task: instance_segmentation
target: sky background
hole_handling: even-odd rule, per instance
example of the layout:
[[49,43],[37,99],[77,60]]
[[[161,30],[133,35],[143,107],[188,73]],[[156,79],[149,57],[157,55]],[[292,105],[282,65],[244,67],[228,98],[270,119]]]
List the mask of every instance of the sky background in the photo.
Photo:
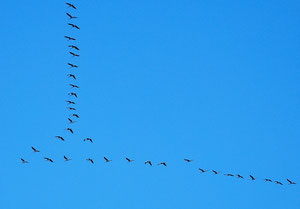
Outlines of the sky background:
[[[0,33],[1,39],[0,62],[1,156],[0,181],[0,209],[158,209],[220,209],[267,209],[300,209],[300,142],[299,138],[300,112],[300,61],[299,57],[300,39],[300,1],[236,1],[198,0],[176,1],[172,0],[156,1],[133,0],[129,1],[70,1],[78,7],[76,11],[67,7],[63,1],[53,0],[1,1],[0,14]],[[70,82],[80,86],[76,107],[80,116],[79,122],[73,125],[74,136],[63,130],[69,126],[67,119],[70,113],[66,107]],[[80,49],[80,58],[72,58],[68,53],[67,45],[71,43],[64,39],[65,34],[79,39],[75,43]],[[225,173],[242,174],[246,179],[199,172],[198,168],[213,169]],[[68,19],[66,11],[79,18],[71,21],[79,26],[81,30],[72,29],[67,25]],[[263,177],[283,181],[284,186],[263,182]],[[74,82],[65,75],[72,72],[79,78]],[[78,70],[69,69],[67,62],[80,65]],[[63,135],[66,139],[65,143],[56,139],[54,135]],[[54,159],[54,164],[43,161],[45,156]],[[155,163],[152,167],[143,165],[147,159]],[[85,137],[91,137],[95,143],[82,142]],[[287,185],[286,178],[294,180],[297,185]],[[249,173],[258,178],[255,182],[248,180]],[[107,156],[113,162],[104,164],[103,156]],[[161,161],[167,162],[168,167],[156,166]],[[95,165],[88,163],[85,158],[94,158]],[[65,163],[62,155],[70,157],[72,161]],[[30,164],[21,164],[20,157],[28,160]],[[184,163],[183,158],[194,159],[192,163]],[[33,153],[31,146],[38,148],[41,153]],[[125,157],[135,159],[133,163],[126,162]]]

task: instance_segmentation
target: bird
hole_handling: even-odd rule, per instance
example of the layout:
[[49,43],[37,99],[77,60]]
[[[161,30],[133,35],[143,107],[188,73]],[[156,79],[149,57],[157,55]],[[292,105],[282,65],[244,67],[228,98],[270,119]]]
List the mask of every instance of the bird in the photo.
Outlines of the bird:
[[165,162],[162,162],[158,163],[158,165],[162,165],[167,166]]
[[237,177],[240,178],[244,179],[244,177],[238,174],[237,173]]
[[61,141],[65,141],[66,140],[62,137],[60,136],[54,136],[57,138],[63,140]]
[[296,183],[288,179],[285,179],[291,184],[296,184]]
[[28,161],[27,161],[22,158],[21,159],[22,163],[28,163]]
[[278,181],[273,181],[277,184],[284,185],[282,183]]
[[77,104],[75,102],[68,100],[65,101],[69,104]]
[[44,157],[44,159],[53,163],[54,161],[51,159],[47,157]]
[[143,164],[150,164],[148,165],[152,166],[152,162],[151,161],[147,161]]
[[71,107],[66,107],[70,110],[74,110],[75,112],[76,108]]
[[66,130],[71,132],[73,134],[74,133],[72,129],[71,128],[67,128]]
[[263,179],[267,182],[274,182],[272,180],[268,179]]
[[77,46],[73,45],[68,45],[68,47],[73,48],[77,50],[79,50],[79,48]]
[[65,161],[70,161],[72,159],[67,158],[64,154],[64,157]]
[[218,174],[220,173],[214,170],[211,171],[215,173],[213,174]]
[[30,148],[32,148],[34,152],[40,152],[40,151],[33,147]]
[[75,41],[76,39],[68,36],[64,36],[66,39],[74,41],[73,40]]
[[79,115],[77,114],[72,114],[71,116],[78,118],[79,118]]
[[68,93],[68,95],[72,96],[76,96],[74,97],[78,98],[77,94],[73,92],[69,92],[71,93]]
[[68,6],[74,8],[72,9],[77,9],[74,5],[70,3],[66,3]]
[[126,156],[126,160],[129,162],[133,162],[135,160],[132,160],[127,157]]
[[79,86],[72,84],[68,84],[72,87],[70,88],[79,88]]
[[93,165],[94,163],[93,159],[89,158],[87,159],[86,160],[91,162]]
[[73,68],[78,68],[78,66],[71,63],[67,63],[70,67],[71,65],[71,68],[75,67]]
[[105,157],[104,158],[104,159],[107,163],[111,161],[112,160],[110,160]]
[[73,28],[80,29],[77,25],[70,23],[67,24],[69,25]]
[[68,74],[67,76],[70,78],[72,78],[76,80],[76,78],[74,74]]
[[68,13],[65,13],[71,18],[69,19],[74,19],[79,17],[77,17],[73,16]]
[[207,170],[203,170],[205,169],[198,168],[198,170],[199,170],[203,173],[209,171]]
[[72,52],[68,52],[74,57],[78,57],[81,56]]
[[89,142],[93,143],[93,140],[90,138],[85,138],[84,141],[91,141]]
[[193,161],[189,159],[184,159],[184,161],[189,162]]
[[73,121],[72,119],[68,118],[68,120],[69,120],[71,124],[76,122],[78,121]]
[[227,176],[231,176],[231,177],[235,175],[232,174],[223,174]]
[[251,179],[251,180],[255,180],[255,178],[251,175],[249,175]]

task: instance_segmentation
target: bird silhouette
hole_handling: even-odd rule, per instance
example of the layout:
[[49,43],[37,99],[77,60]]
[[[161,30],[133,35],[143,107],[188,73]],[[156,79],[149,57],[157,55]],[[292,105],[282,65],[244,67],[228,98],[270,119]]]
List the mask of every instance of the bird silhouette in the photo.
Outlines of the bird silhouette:
[[184,161],[188,162],[192,162],[192,160],[188,159],[184,159]]
[[68,47],[73,48],[77,50],[79,50],[79,48],[77,46],[73,45],[68,45]]
[[71,93],[68,93],[68,95],[72,96],[76,96],[74,97],[78,98],[77,94],[73,92],[69,92]]
[[84,141],[91,141],[89,142],[93,143],[93,140],[90,138],[85,138]]
[[72,87],[70,88],[79,88],[79,86],[72,84],[68,84]]
[[52,163],[55,162],[53,160],[47,157],[44,157],[44,159]]
[[80,29],[77,25],[70,23],[67,24],[69,25],[73,28]]
[[77,9],[74,5],[70,3],[66,3],[68,6],[74,8],[72,9]]
[[127,157],[126,156],[126,160],[129,162],[133,162],[135,160],[132,160]]
[[76,123],[78,121],[73,121],[72,119],[68,118],[69,121],[72,125],[72,123]]
[[274,182],[272,180],[268,179],[263,179],[267,182]]
[[63,36],[67,39],[70,40],[75,41],[77,39],[67,36]]
[[79,118],[79,115],[77,114],[72,114],[71,116],[78,118]]
[[74,74],[68,74],[67,76],[70,78],[72,78],[76,80],[76,78]]
[[75,102],[68,100],[65,101],[69,104],[77,104]]
[[231,174],[225,174],[223,175],[233,177],[235,175]]
[[65,141],[66,140],[62,137],[60,136],[54,136],[57,138],[63,140],[61,141]]
[[78,68],[78,66],[71,63],[67,63],[71,68],[75,67],[73,68]]
[[286,179],[289,183],[290,184],[296,184],[296,183],[288,179]]
[[70,110],[76,111],[75,110],[77,109],[72,107],[66,107]]
[[40,151],[33,147],[31,147],[34,152],[40,152]]
[[150,161],[146,161],[145,164],[150,164],[148,165],[152,166],[152,162]]
[[249,175],[251,179],[251,180],[255,180],[255,178],[251,175]]
[[207,170],[203,170],[205,169],[198,168],[198,170],[199,170],[203,173],[209,171]]
[[158,165],[162,165],[167,166],[165,162],[162,162],[158,163]]
[[66,13],[70,18],[70,20],[72,19],[79,18],[75,16],[70,15],[72,14]]
[[21,159],[22,163],[28,163],[28,161],[27,161],[22,158]]
[[105,157],[104,158],[104,159],[107,163],[111,161],[112,160],[110,160]]
[[237,177],[240,178],[244,179],[244,177],[238,174],[237,173]]
[[282,183],[278,181],[273,181],[277,184],[284,185]]
[[72,159],[67,158],[64,154],[64,157],[65,161],[70,161]]
[[94,163],[93,159],[89,158],[88,157],[87,161],[90,161],[93,165]]
[[81,56],[72,52],[68,52],[74,57],[78,57]]
[[220,173],[214,170],[211,171],[215,173],[213,174],[218,174]]
[[71,128],[67,128],[66,130],[71,132],[73,134],[74,133],[72,129]]

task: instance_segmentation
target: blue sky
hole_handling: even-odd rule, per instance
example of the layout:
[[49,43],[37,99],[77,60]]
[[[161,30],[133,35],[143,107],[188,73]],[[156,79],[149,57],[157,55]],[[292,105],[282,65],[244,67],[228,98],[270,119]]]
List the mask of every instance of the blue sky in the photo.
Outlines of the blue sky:
[[[296,1],[190,1],[71,1],[78,7],[77,11],[67,8],[63,1],[1,1],[0,18],[1,49],[0,54],[0,77],[1,139],[0,209],[65,209],[69,208],[110,209],[153,209],[157,208],[172,209],[192,208],[221,209],[243,208],[248,209],[298,209],[300,205],[299,124],[300,90],[299,85],[300,77],[299,40],[300,2]],[[80,116],[79,122],[72,125],[76,134],[72,135],[63,130],[69,126],[67,119],[70,114],[66,108],[70,81],[80,86],[76,107]],[[77,37],[76,45],[80,48],[80,58],[70,57],[64,35]],[[245,180],[208,173],[200,174],[198,167],[246,176]],[[296,181],[297,185],[279,185],[263,182],[263,177],[285,182],[286,177]],[[81,27],[79,31],[69,28],[66,11],[80,18],[71,21]],[[79,64],[79,70],[69,69],[67,62]],[[79,78],[74,82],[65,75],[72,72]],[[56,139],[54,135],[63,135],[66,139],[65,143]],[[155,165],[151,167],[143,165],[145,160],[151,160]],[[44,156],[54,159],[54,164],[43,161]],[[249,173],[258,178],[255,182],[248,180]],[[82,141],[87,137],[94,139],[94,144]],[[63,154],[73,159],[67,163],[63,161]],[[103,156],[113,159],[111,163],[104,163]],[[168,167],[156,166],[162,160],[167,163]],[[29,164],[21,164],[20,157],[29,160]],[[85,158],[94,158],[95,165],[88,163]],[[124,157],[133,158],[135,162],[128,164]],[[38,148],[41,153],[33,153],[31,146]],[[194,159],[190,164],[184,162],[183,158]]]

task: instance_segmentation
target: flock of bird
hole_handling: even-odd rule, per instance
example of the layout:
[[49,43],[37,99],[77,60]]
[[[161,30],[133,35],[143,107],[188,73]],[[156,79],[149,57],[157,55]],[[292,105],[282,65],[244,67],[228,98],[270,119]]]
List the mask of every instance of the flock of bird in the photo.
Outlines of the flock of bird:
[[[70,125],[76,122],[74,118],[78,119],[79,115],[75,112],[76,110],[73,105],[77,103],[72,100],[66,100],[68,106],[68,110],[72,111],[72,113],[68,119]],[[63,36],[72,43],[67,46],[70,48],[69,54],[73,57],[78,57],[81,55],[77,54],[79,50],[78,46],[74,45],[76,38],[68,36]],[[200,173],[205,173],[209,172],[215,175],[221,175],[222,173],[218,171],[214,170],[209,170],[198,168]],[[239,174],[223,173],[224,176],[233,177],[240,179],[246,179],[241,175]],[[283,185],[283,183],[279,181],[273,180],[266,178],[263,179],[266,182],[273,182],[280,185]],[[69,22],[79,17],[74,16],[68,12],[65,13],[69,18]],[[70,73],[66,75],[75,82],[77,78],[74,73]],[[73,98],[78,98],[77,92],[71,91],[67,94]],[[78,26],[72,23],[67,23],[72,29],[81,30]],[[68,62],[68,66],[72,69],[77,69],[78,65]],[[77,10],[76,6],[70,3],[66,3],[67,6],[73,10]],[[68,127],[64,130],[74,135],[74,131],[72,127]],[[70,83],[71,90],[80,88],[76,84]],[[146,165],[152,166],[154,165],[152,161],[147,160],[143,163]],[[160,162],[156,164],[161,166],[167,167],[167,162]],[[129,163],[136,161],[125,156],[125,160]],[[93,140],[90,138],[86,138],[82,141],[87,141],[93,144]],[[54,163],[53,159],[46,157],[43,158],[49,162]],[[249,179],[254,181],[258,179],[253,176],[249,174]],[[30,147],[35,153],[39,153],[40,151],[34,147]],[[94,159],[90,158],[85,159],[92,164],[94,164]],[[104,161],[107,163],[113,161],[104,156]],[[58,139],[65,141],[65,137],[59,136],[54,136]],[[63,157],[66,162],[72,160],[64,155]],[[29,163],[26,159],[21,158],[21,163]],[[194,160],[186,159],[183,159],[186,163],[190,163]],[[290,184],[297,184],[289,179],[285,180]]]

